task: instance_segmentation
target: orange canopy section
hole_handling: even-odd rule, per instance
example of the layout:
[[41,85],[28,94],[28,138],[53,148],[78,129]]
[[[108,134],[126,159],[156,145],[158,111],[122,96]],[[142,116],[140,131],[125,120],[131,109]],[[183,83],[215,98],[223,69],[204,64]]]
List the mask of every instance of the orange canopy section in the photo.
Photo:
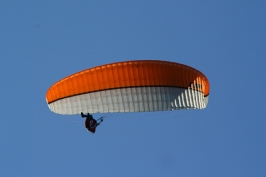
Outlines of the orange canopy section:
[[199,71],[191,67],[181,64],[167,61],[151,60],[137,60],[133,61],[126,61],[103,65],[84,70],[69,76],[59,81],[50,87],[46,95],[46,102],[49,104],[58,100],[78,95],[112,89],[136,87],[152,87],[156,86],[169,87],[188,88],[202,92],[204,96],[208,96],[210,88],[207,77]]

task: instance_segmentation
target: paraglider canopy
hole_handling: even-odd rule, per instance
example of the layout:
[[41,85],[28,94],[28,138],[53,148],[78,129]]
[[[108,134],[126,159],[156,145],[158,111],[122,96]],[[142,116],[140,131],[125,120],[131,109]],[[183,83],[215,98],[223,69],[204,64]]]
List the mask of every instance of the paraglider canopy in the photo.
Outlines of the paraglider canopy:
[[134,61],[127,61],[108,64],[87,69],[71,75],[57,82],[48,89],[46,96],[46,101],[51,111],[60,114],[79,114],[82,112],[97,113],[120,112],[131,112],[160,111],[186,109],[202,109],[207,106],[210,87],[207,77],[199,71],[191,67],[181,64],[167,61],[153,60],[136,60]]

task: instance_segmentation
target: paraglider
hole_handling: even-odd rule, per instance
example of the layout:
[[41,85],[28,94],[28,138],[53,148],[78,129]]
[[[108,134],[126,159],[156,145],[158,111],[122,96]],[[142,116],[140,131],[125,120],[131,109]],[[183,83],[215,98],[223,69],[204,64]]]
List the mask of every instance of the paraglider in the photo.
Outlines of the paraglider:
[[[189,66],[173,62],[157,60],[135,60],[133,61],[126,61],[108,64],[87,69],[71,75],[57,82],[49,88],[46,94],[46,101],[50,110],[58,114],[69,115],[80,114],[84,112],[92,114],[95,113],[133,112],[167,111],[171,110],[192,109],[203,109],[207,107],[210,87],[207,77],[199,71]],[[95,125],[98,125],[97,121],[93,121]]]
[[87,115],[84,115],[82,111],[81,113],[81,117],[86,117],[85,124],[86,129],[91,132],[94,133],[95,133],[96,129],[97,126],[101,124],[100,123],[103,121],[103,117],[102,117],[98,119],[99,121],[99,122],[93,118],[93,116],[88,113]]

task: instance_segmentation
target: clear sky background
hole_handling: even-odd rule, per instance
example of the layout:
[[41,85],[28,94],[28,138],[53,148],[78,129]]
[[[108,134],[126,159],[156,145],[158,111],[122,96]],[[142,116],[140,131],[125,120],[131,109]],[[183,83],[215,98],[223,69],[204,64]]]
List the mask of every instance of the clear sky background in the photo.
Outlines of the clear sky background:
[[[61,1],[57,0],[31,1],[0,0],[0,7],[0,108],[1,112],[0,129],[0,177],[17,177],[21,176],[34,177],[78,176],[115,177],[178,177],[266,177],[266,113],[265,109],[266,43],[266,0],[242,1],[136,0],[121,1],[93,0]],[[153,59],[173,61],[191,66],[203,72],[209,79],[211,87],[208,107],[203,110],[196,110],[144,113],[136,113],[94,114],[95,118],[102,116],[107,116],[95,134],[88,133],[80,116],[61,116],[50,111],[45,100],[45,94],[49,87],[62,78],[78,71],[104,64],[133,59]]]

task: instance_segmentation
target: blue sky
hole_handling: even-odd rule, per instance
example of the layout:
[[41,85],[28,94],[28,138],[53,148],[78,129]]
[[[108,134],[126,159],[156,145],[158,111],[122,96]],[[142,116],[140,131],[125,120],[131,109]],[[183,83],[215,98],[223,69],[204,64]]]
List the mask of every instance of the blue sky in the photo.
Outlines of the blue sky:
[[[85,1],[57,1],[53,0],[39,1],[29,1],[1,0],[0,5],[0,66],[1,80],[0,167],[0,176],[8,177],[19,176],[38,177],[57,176],[97,176],[136,177],[134,176],[171,177],[181,176],[188,177],[202,176],[207,177],[235,177],[266,176],[266,133],[265,106],[266,44],[266,1],[177,1],[172,0],[120,1],[95,0]],[[81,70],[108,63],[133,59],[155,59],[173,61],[191,66],[203,72],[209,79],[211,87],[208,107],[203,110],[139,113],[96,114],[95,117],[106,116],[105,120],[95,134],[88,133],[80,116],[64,116],[55,114],[50,111],[45,101],[45,93],[52,84],[64,77]]]

